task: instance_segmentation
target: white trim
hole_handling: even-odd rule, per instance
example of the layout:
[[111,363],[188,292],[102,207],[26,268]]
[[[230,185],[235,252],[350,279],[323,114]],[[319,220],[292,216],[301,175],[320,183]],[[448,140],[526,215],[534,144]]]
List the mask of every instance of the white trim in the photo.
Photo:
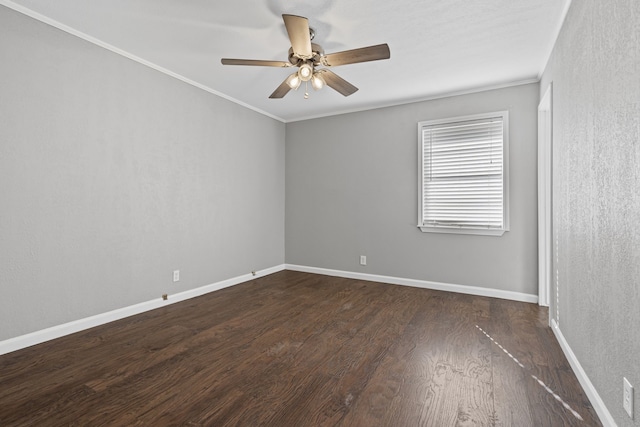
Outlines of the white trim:
[[610,412],[609,412],[594,386],[589,379],[586,373],[579,362],[562,333],[556,321],[552,318],[551,323],[551,328],[559,343],[575,374],[601,421],[605,427],[616,427],[616,424]]
[[195,81],[188,78],[135,55],[127,51],[123,50],[62,23],[9,0],[0,0],[0,4],[39,21],[75,36],[120,55],[172,77],[177,79],[183,82],[220,97],[283,123],[287,123],[284,119],[250,105]]
[[285,265],[280,265],[255,272],[255,276],[250,273],[175,294],[169,294],[167,301],[159,298],[88,317],[9,339],[0,342],[0,355],[15,351],[84,330],[145,312],[206,294],[212,292],[284,270]]
[[551,284],[552,251],[551,247],[552,237],[552,123],[552,85],[550,84],[540,102],[538,109],[538,209],[538,271],[539,282],[538,286],[539,304],[543,306],[549,306],[549,299]]
[[455,91],[445,92],[428,96],[392,102],[384,103],[374,106],[366,106],[340,110],[335,111],[328,113],[306,116],[286,120],[285,123],[290,123],[345,114],[355,113],[379,109],[413,104],[458,96],[467,95],[519,86],[536,83],[540,83],[540,77],[526,79],[477,87]]
[[451,292],[490,297],[510,300],[529,303],[537,303],[538,299],[537,295],[473,286],[453,284],[429,281],[371,274],[297,265],[285,264],[285,268],[289,270],[347,278],[406,286]]
[[509,230],[503,228],[501,229],[472,228],[462,227],[431,226],[424,226],[419,223],[417,226],[422,232],[429,233],[462,234],[474,235],[495,236],[499,237]]
[[366,111],[427,101],[506,88],[540,82],[541,72],[538,77],[512,81],[448,92],[407,100],[390,102],[341,110],[289,119],[285,119],[267,112],[187,78],[139,57],[79,31],[10,0],[0,0],[0,4],[42,22],[116,53],[203,90],[283,123],[291,123],[313,119]]

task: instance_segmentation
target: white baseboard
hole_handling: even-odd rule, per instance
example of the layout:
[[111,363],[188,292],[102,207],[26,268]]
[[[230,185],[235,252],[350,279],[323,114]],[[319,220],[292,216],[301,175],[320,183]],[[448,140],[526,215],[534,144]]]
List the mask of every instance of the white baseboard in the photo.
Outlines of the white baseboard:
[[247,274],[175,294],[169,294],[167,301],[159,298],[107,312],[55,326],[6,340],[0,342],[0,355],[15,351],[97,326],[172,304],[196,297],[267,275],[284,270],[284,264],[255,272],[257,275]]
[[538,295],[521,293],[481,287],[452,284],[387,276],[320,268],[288,264],[284,267],[289,270],[319,274],[378,282],[436,290],[491,297],[530,303],[538,303]]
[[551,323],[551,328],[557,339],[576,376],[595,410],[601,421],[605,427],[617,427],[616,423],[593,385],[563,335],[556,321],[552,318]]
[[476,295],[492,297],[532,303],[537,303],[537,296],[514,292],[478,287],[417,280],[328,269],[287,264],[283,264],[256,272],[256,276],[249,274],[239,276],[191,290],[168,295],[168,300],[163,300],[159,298],[55,326],[6,340],[0,342],[0,355],[5,354],[84,330],[185,300],[196,297],[286,269],[290,270],[385,283]]

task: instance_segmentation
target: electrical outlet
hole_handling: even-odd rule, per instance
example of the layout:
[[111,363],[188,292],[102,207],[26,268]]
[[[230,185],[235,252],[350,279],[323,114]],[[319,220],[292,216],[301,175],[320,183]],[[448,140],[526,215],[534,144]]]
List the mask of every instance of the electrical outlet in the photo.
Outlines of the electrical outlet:
[[174,270],[173,273],[173,282],[178,282],[180,279],[180,270]]
[[362,255],[360,257],[360,265],[364,265],[363,266],[367,265],[367,263],[366,256]]
[[623,407],[629,416],[629,417],[633,418],[633,404],[634,400],[633,391],[633,387],[627,379],[623,376]]

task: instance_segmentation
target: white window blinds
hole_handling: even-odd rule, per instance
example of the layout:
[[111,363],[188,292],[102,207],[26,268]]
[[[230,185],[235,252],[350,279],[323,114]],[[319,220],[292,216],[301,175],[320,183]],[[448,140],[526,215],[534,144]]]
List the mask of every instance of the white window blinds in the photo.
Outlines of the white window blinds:
[[472,119],[461,118],[434,122],[421,122],[419,127],[421,135],[421,182],[421,210],[420,227],[502,231],[506,230],[505,187],[505,136],[507,113],[503,112],[489,115],[476,116]]

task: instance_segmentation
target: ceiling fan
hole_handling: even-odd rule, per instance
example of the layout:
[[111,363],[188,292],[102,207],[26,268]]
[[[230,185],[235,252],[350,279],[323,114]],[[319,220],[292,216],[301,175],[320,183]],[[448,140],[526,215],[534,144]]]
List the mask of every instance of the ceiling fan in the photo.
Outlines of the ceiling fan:
[[[325,84],[343,95],[348,97],[359,89],[353,85],[326,68],[316,68],[321,66],[328,67],[379,60],[390,58],[390,51],[387,44],[383,44],[334,53],[326,54],[321,46],[311,42],[315,34],[309,26],[307,18],[294,15],[282,14],[283,19],[291,44],[287,61],[254,60],[222,58],[222,65],[240,65],[278,67],[298,67],[297,71],[286,78],[280,85],[269,97],[273,99],[282,98],[292,89],[297,89],[303,81],[306,85],[310,80],[312,87],[316,90],[321,89]],[[306,99],[309,93],[305,92]]]

